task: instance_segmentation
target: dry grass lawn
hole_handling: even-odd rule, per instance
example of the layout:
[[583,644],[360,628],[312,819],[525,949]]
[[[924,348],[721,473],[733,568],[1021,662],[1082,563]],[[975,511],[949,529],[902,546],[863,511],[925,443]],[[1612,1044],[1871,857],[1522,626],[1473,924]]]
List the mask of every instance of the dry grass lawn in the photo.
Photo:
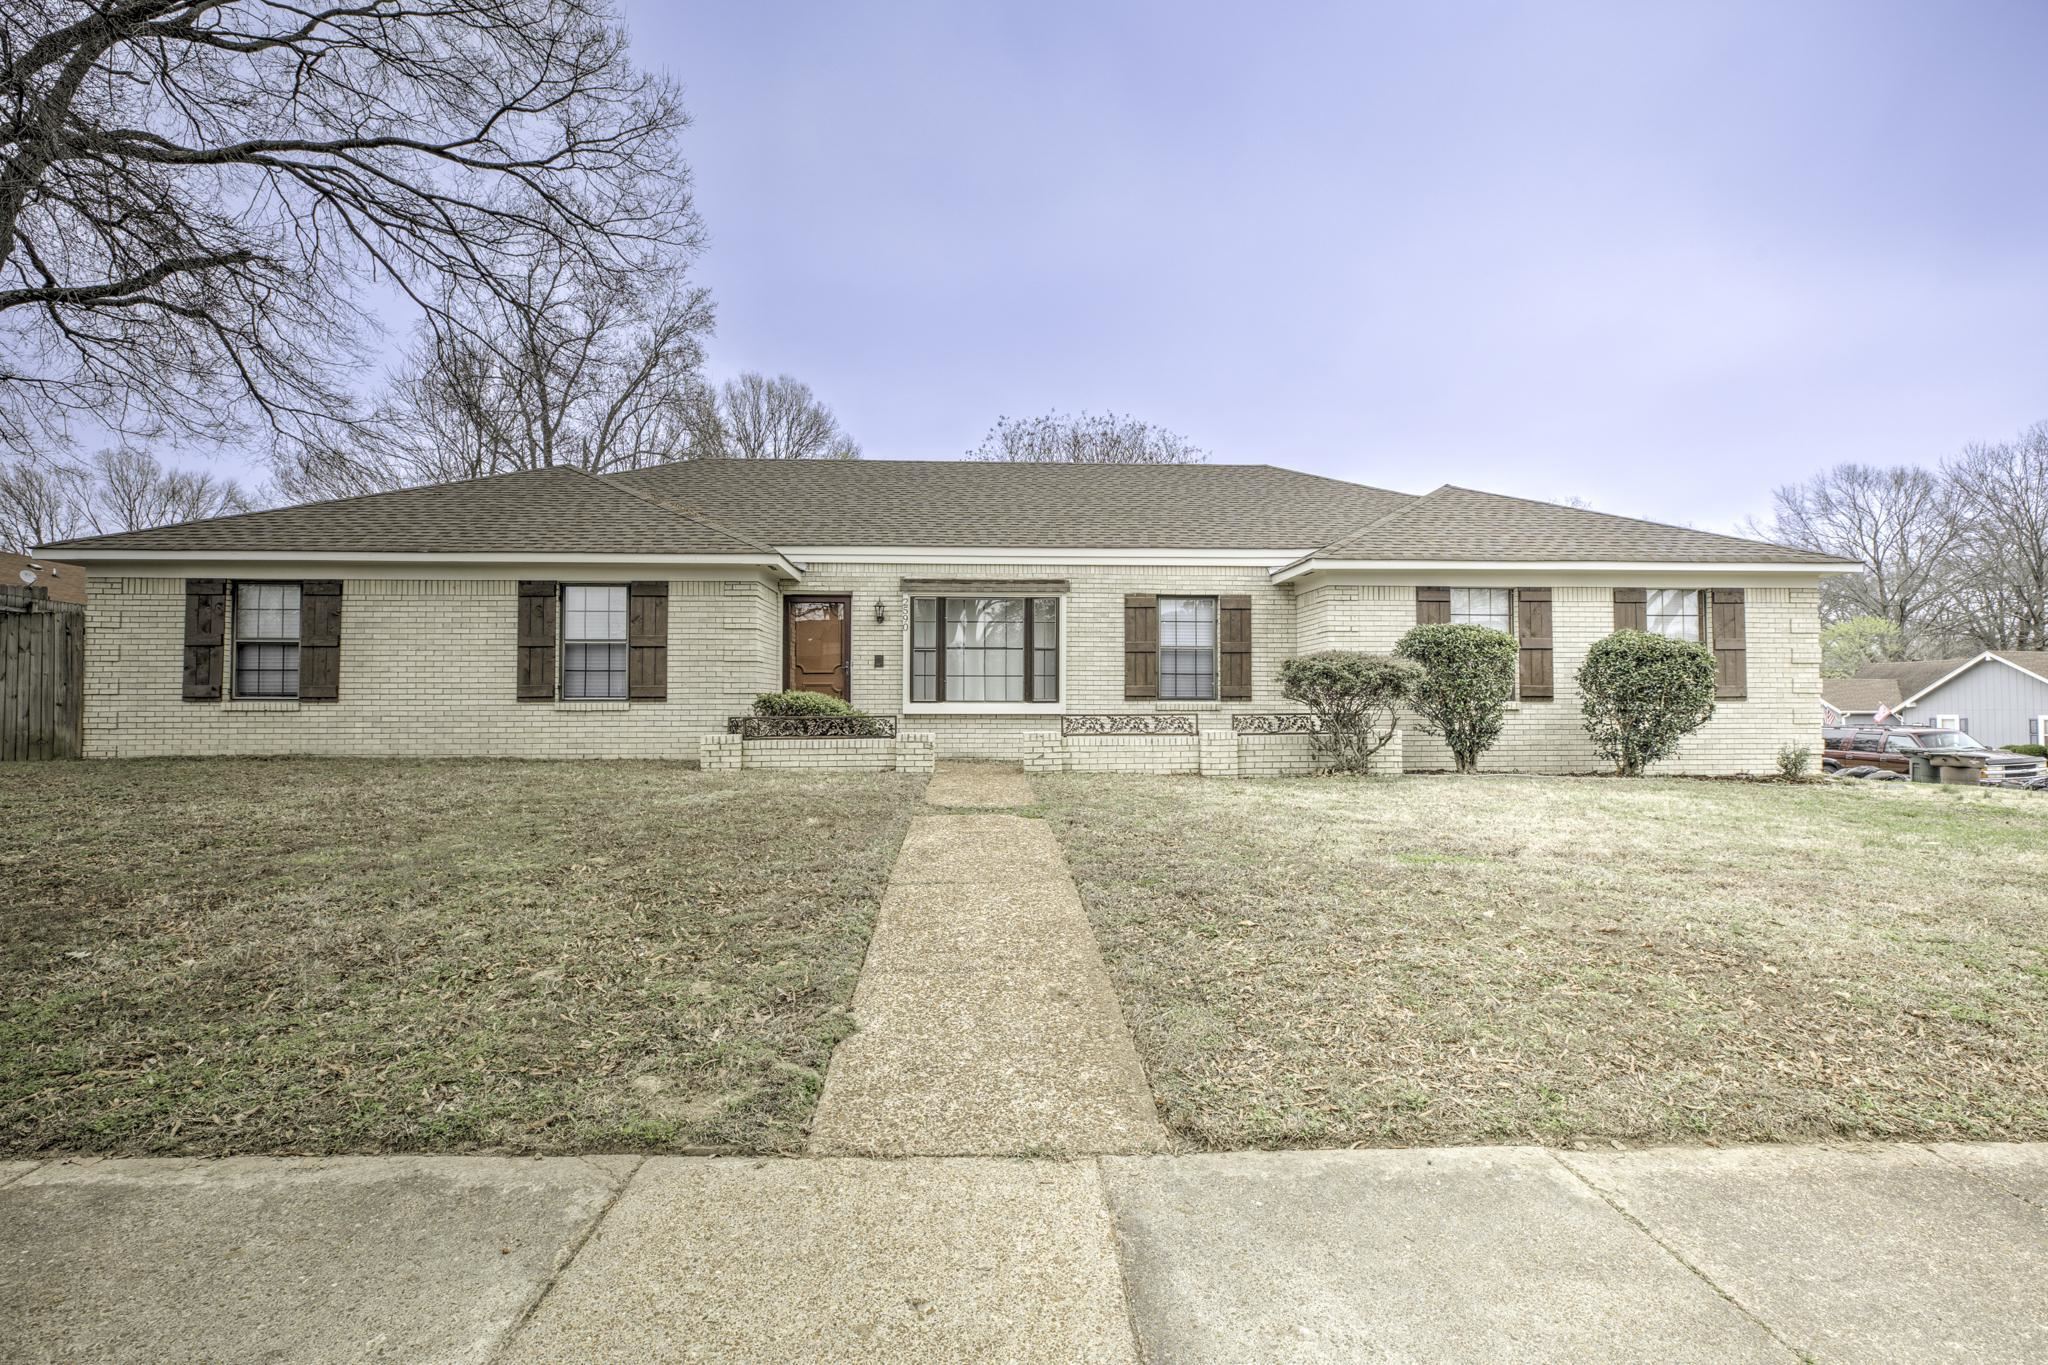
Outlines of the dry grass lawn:
[[7,780],[8,825],[0,871],[0,1153],[133,1153],[668,1150],[700,1144],[778,1151],[799,1145],[833,1045],[851,1027],[845,1010],[918,785],[892,776],[707,775],[664,764],[237,760],[15,765]]
[[1037,781],[1038,796],[1059,829],[1170,1127],[1200,1147],[1600,1140],[1761,1140],[1810,1137],[2048,1139],[2048,797],[1916,787],[1487,777],[1254,783],[1072,776]]

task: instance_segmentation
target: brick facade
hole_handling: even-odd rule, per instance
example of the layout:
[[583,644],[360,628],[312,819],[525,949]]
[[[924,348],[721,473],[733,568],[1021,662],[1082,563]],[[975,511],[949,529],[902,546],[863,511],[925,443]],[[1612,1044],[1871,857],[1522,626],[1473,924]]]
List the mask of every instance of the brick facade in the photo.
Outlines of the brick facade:
[[[1195,712],[1201,734],[1173,739],[1067,739],[1061,751],[1106,766],[1188,772],[1222,768],[1231,713],[1293,709],[1278,693],[1277,669],[1291,654],[1332,647],[1386,651],[1413,622],[1415,581],[1272,581],[1267,566],[1162,568],[1137,565],[811,562],[798,592],[851,595],[853,704],[874,714],[896,714],[939,755],[1051,761],[1043,746],[1061,708],[1070,713]],[[162,574],[89,578],[85,747],[89,757],[222,754],[707,758],[725,764],[725,748],[704,743],[758,694],[782,686],[781,583],[767,574],[670,578],[668,700],[597,703],[516,701],[516,585],[519,577],[607,583],[661,575],[644,568],[589,572],[508,566],[428,579],[366,573],[344,579],[339,700],[334,703],[182,700],[183,578]],[[905,707],[906,579],[1065,579],[1063,706],[1008,716]],[[1811,577],[1740,580],[1660,577],[1657,586],[1743,586],[1747,591],[1748,697],[1729,701],[1662,771],[1715,773],[1770,770],[1780,747],[1819,741],[1817,581]],[[1252,698],[1228,703],[1128,701],[1123,696],[1123,598],[1127,593],[1247,594],[1252,602]],[[1556,699],[1516,704],[1501,743],[1482,762],[1495,770],[1588,772],[1601,767],[1582,733],[1574,674],[1591,643],[1612,630],[1612,585],[1584,575],[1553,575]],[[745,766],[900,766],[899,746],[810,749],[789,741],[744,746]],[[1305,736],[1245,736],[1228,747],[1245,776],[1298,772],[1307,765]],[[1401,753],[1409,771],[1450,766],[1440,744],[1408,727]],[[333,577],[280,565],[252,578]]]

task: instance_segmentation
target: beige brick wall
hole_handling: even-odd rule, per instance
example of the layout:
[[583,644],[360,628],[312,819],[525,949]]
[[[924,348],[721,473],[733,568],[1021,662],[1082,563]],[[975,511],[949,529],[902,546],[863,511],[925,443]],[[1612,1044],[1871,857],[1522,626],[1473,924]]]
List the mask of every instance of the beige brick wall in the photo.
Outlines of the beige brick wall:
[[[89,580],[86,746],[88,756],[276,754],[699,758],[700,740],[782,681],[779,587],[768,578],[671,578],[668,701],[656,703],[520,703],[514,699],[516,578],[479,575],[427,579],[371,576],[345,578],[339,703],[184,702],[181,698],[183,578],[93,575]],[[1386,651],[1413,622],[1413,583],[1271,584],[1265,568],[1159,568],[1075,565],[811,564],[801,592],[852,594],[853,702],[875,715],[902,712],[908,605],[902,578],[1065,578],[1072,586],[1066,601],[1065,710],[1071,713],[1193,711],[1204,734],[1228,731],[1232,712],[1295,709],[1278,694],[1277,669],[1292,653],[1333,647]],[[1679,772],[1770,771],[1780,746],[1819,741],[1817,587],[1748,583],[1749,698],[1728,702],[1665,770]],[[1253,600],[1253,698],[1244,704],[1125,701],[1123,695],[1122,600],[1128,592],[1247,593]],[[1589,645],[1611,629],[1611,587],[1587,583],[1554,586],[1556,700],[1518,704],[1486,766],[1501,770],[1590,772],[1601,766],[1583,735],[1573,677]],[[903,728],[932,736],[937,755],[1025,759],[1036,736],[1058,728],[1054,710],[1020,715],[908,714]],[[1243,745],[1239,763],[1246,775],[1298,769],[1302,739]],[[1403,752],[1409,770],[1449,766],[1441,744],[1409,729]],[[1200,767],[1201,744],[1189,738],[1187,755],[1117,751],[1115,758],[1184,770]],[[537,570],[526,576],[576,579],[572,573]]]
[[184,602],[182,577],[89,577],[85,723],[87,757],[250,754],[698,758],[700,734],[722,728],[724,716],[744,709],[777,665],[778,596],[766,580],[677,579],[670,582],[668,700],[660,702],[549,703],[516,701],[516,580],[510,578],[344,579],[340,700],[332,703],[188,702],[181,697]]
[[[1719,702],[1714,716],[1655,771],[1682,774],[1768,773],[1781,746],[1819,744],[1819,635],[1817,586],[1773,584],[1745,586],[1748,696]],[[1483,770],[1541,772],[1593,772],[1609,770],[1586,738],[1575,676],[1592,644],[1613,630],[1612,585],[1580,584],[1553,587],[1554,700],[1513,703],[1500,742],[1480,760]],[[1332,584],[1302,594],[1302,613],[1316,622],[1315,648],[1345,648],[1387,653],[1415,622],[1414,591],[1412,584]],[[1404,764],[1409,771],[1447,769],[1454,764],[1441,742],[1416,730],[1411,722],[1404,724]]]

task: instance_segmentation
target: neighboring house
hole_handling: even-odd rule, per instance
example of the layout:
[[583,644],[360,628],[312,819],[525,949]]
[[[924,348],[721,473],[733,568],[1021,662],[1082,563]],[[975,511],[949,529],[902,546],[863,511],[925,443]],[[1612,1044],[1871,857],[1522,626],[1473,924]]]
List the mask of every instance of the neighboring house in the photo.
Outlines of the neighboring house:
[[[687,757],[760,693],[791,686],[833,693],[934,736],[938,754],[1018,758],[1065,716],[1193,714],[1200,731],[1232,730],[1234,713],[1290,711],[1276,677],[1286,657],[1334,647],[1386,652],[1418,620],[1489,624],[1521,639],[1520,693],[1490,767],[1536,771],[1599,770],[1583,732],[1573,676],[1592,642],[1624,625],[1707,642],[1718,659],[1720,706],[1667,771],[1768,771],[1779,748],[1818,740],[1818,582],[1855,564],[1776,545],[1449,487],[1419,497],[1267,466],[1128,466],[865,461],[692,461],[602,477],[557,468],[67,542],[57,548],[91,572],[88,747],[93,756],[224,753]],[[1411,769],[1449,766],[1440,745],[1412,734],[1403,755]]]
[[1824,723],[1835,726],[1871,724],[1880,710],[1896,712],[1902,699],[1898,682],[1893,678],[1851,677],[1824,679],[1821,684],[1821,699]]
[[53,561],[31,556],[0,552],[0,588],[28,587],[46,589],[52,601],[83,605],[86,601],[86,571],[78,564]]
[[1902,696],[1894,709],[1903,723],[1960,729],[1991,747],[2023,743],[2048,744],[2048,651],[1998,650],[1952,659],[1873,663],[1859,671],[1859,680],[1886,680],[1897,686]]

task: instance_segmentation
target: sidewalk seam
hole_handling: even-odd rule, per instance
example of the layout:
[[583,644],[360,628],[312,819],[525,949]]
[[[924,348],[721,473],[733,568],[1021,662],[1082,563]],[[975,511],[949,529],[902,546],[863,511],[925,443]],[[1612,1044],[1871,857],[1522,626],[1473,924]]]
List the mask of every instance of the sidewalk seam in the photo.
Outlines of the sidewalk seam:
[[1915,1144],[1945,1166],[1961,1173],[1970,1179],[2014,1199],[2030,1208],[2048,1209],[2048,1205],[2044,1205],[2027,1194],[2004,1183],[1994,1176],[1955,1160],[1928,1143]]
[[1132,1293],[1132,1282],[1120,1233],[1116,1208],[1104,1157],[1098,1156],[1091,1159],[1100,1189],[1101,1201],[1108,1219],[1108,1232],[1113,1259],[1117,1267],[1121,1300],[1132,1349],[1132,1359],[1143,1365],[1149,1359],[1138,1327]]
[[1649,1225],[1567,1160],[1564,1154],[1554,1149],[1544,1148],[1545,1153],[1564,1170],[1645,1237],[1761,1330],[1796,1361],[1810,1360],[1812,1355],[1787,1340],[1775,1327],[1717,1282],[1670,1243],[1651,1229]]
[[40,1170],[49,1163],[45,1160],[39,1159],[29,1159],[33,1162],[28,1167],[0,1180],[0,1188],[4,1188]]
[[[573,1239],[566,1253],[536,1294],[504,1332],[490,1354],[491,1361],[502,1359],[517,1337],[537,1314],[547,1298],[645,1166],[647,1158],[642,1155],[611,1191],[598,1211],[580,1235]],[[594,1170],[603,1170],[592,1163],[584,1162]]]

